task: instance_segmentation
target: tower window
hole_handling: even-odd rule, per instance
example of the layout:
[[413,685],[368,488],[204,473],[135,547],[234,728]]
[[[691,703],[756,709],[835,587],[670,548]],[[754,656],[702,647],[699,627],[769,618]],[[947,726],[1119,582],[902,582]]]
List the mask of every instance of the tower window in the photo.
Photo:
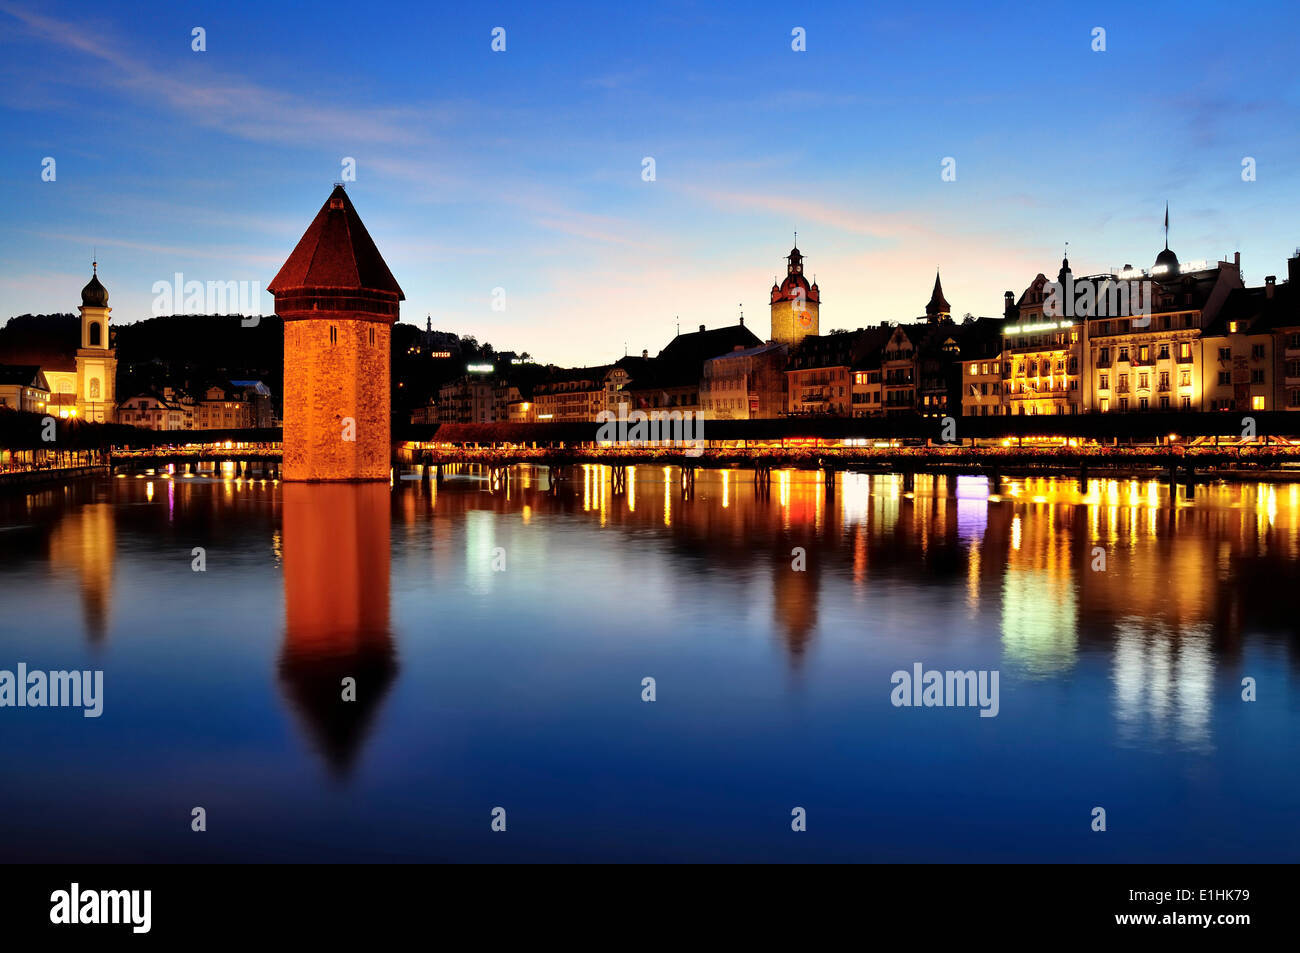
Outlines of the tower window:
[[337,344],[337,327],[332,325],[329,328],[329,337],[331,345]]
[[92,322],[89,326],[89,335],[88,333],[89,345],[92,347],[99,347],[101,343],[101,325],[97,322]]
[[369,345],[374,346],[376,342],[375,330],[373,327],[369,329]]

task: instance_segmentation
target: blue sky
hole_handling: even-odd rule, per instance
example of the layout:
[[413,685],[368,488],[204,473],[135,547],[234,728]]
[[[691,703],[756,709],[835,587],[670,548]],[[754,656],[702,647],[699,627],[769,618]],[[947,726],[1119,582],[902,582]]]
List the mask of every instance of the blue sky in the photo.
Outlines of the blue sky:
[[[187,280],[269,282],[326,197],[346,155],[358,163],[349,193],[407,296],[402,316],[563,364],[597,363],[665,345],[676,329],[733,323],[742,304],[748,325],[767,335],[767,295],[794,232],[823,293],[822,330],[916,317],[928,299],[936,265],[955,313],[999,314],[1003,290],[1021,291],[1039,271],[1055,273],[1065,241],[1077,274],[1152,262],[1161,245],[1164,202],[1171,203],[1171,246],[1186,261],[1241,253],[1248,283],[1286,272],[1285,258],[1300,244],[1295,7],[1289,5],[1154,4],[1140,12],[1121,4],[946,5],[782,4],[692,5],[136,3],[0,0],[0,171],[6,184],[0,231],[0,320],[21,312],[74,311],[95,245],[118,322],[149,317],[153,283],[182,272]],[[56,158],[57,181],[41,181],[43,157]],[[506,28],[506,52],[490,50],[494,26]],[[956,159],[956,182],[941,181],[943,157]],[[194,26],[206,29],[206,52],[190,49]],[[1242,182],[1242,159],[1256,159],[1257,181]],[[792,28],[805,28],[807,51],[791,50]],[[1106,52],[1091,50],[1095,26],[1106,28]],[[644,156],[655,157],[656,181],[642,181]],[[491,309],[496,287],[505,288],[505,311]]]

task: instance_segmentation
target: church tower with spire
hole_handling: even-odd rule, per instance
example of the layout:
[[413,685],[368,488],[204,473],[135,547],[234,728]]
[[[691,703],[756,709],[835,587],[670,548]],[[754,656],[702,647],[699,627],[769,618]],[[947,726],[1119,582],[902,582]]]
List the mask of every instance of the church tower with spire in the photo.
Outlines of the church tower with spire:
[[820,293],[816,283],[809,283],[804,273],[803,257],[796,245],[787,256],[787,275],[783,282],[773,284],[771,291],[771,340],[776,343],[783,343],[793,348],[808,335],[817,335],[819,331],[819,313]]
[[404,296],[341,185],[337,185],[267,290],[275,297],[275,313],[284,320],[283,478],[287,481],[348,481],[389,480],[391,471],[391,424],[390,365],[391,331]]
[[931,298],[925,309],[926,318],[929,323],[936,324],[951,319],[951,308],[943,293],[938,269],[936,269],[936,277]]
[[115,394],[116,362],[115,349],[110,346],[108,292],[97,276],[97,260],[92,265],[92,277],[81,293],[81,334],[80,345],[76,353],[76,414],[79,419],[101,423],[114,422],[116,409]]

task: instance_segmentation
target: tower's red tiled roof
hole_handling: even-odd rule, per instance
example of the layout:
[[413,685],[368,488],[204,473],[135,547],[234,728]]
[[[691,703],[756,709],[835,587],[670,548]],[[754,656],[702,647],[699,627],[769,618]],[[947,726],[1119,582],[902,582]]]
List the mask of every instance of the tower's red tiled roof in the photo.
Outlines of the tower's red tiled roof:
[[293,288],[365,290],[394,293],[403,301],[404,295],[363,224],[342,186],[337,185],[267,289],[274,294]]

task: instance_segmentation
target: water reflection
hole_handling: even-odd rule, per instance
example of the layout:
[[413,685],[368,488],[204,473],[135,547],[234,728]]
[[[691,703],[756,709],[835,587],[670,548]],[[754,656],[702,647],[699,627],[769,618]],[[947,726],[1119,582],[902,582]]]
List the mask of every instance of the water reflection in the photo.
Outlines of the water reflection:
[[[398,670],[390,627],[390,489],[387,484],[318,484],[286,483],[283,487],[281,548],[284,578],[285,627],[278,673],[284,693],[315,746],[338,777],[347,776]],[[355,700],[345,700],[345,679],[354,679]]]
[[109,623],[112,597],[115,550],[115,510],[109,503],[87,503],[70,510],[54,525],[49,537],[49,558],[52,565],[59,571],[72,570],[76,575],[85,624],[86,637],[94,644],[103,643]]
[[[123,568],[167,561],[175,575],[138,581],[127,615],[151,592],[190,583],[187,555],[197,540],[208,543],[224,573],[233,552],[247,553],[246,572],[283,572],[283,628],[276,665],[282,698],[333,774],[345,778],[356,763],[398,676],[389,567],[427,558],[428,583],[446,598],[476,606],[478,624],[491,631],[515,592],[512,574],[564,569],[531,598],[575,624],[615,626],[626,620],[583,621],[584,588],[594,575],[633,594],[668,581],[667,611],[714,615],[774,641],[780,665],[803,672],[820,653],[839,659],[845,651],[826,642],[847,633],[885,661],[938,646],[966,665],[963,644],[1031,681],[1063,680],[1093,656],[1110,680],[1108,707],[1120,742],[1137,746],[1167,739],[1191,748],[1214,741],[1216,672],[1241,661],[1252,641],[1283,648],[1286,665],[1296,666],[1293,596],[1300,573],[1300,485],[1216,483],[1188,491],[1155,481],[1012,478],[845,473],[829,487],[818,472],[777,471],[765,482],[747,471],[700,471],[688,487],[676,467],[583,467],[558,475],[524,466],[496,486],[471,467],[451,472],[444,482],[422,479],[367,485],[280,485],[234,479],[127,478],[0,499],[1,570],[29,572],[43,551],[45,572],[74,579],[84,636],[102,645],[113,625],[114,591]],[[209,600],[215,613],[240,593],[239,577],[210,574],[192,598]],[[7,601],[30,588],[19,574],[0,583]],[[343,701],[344,678],[356,679],[356,701]]]

